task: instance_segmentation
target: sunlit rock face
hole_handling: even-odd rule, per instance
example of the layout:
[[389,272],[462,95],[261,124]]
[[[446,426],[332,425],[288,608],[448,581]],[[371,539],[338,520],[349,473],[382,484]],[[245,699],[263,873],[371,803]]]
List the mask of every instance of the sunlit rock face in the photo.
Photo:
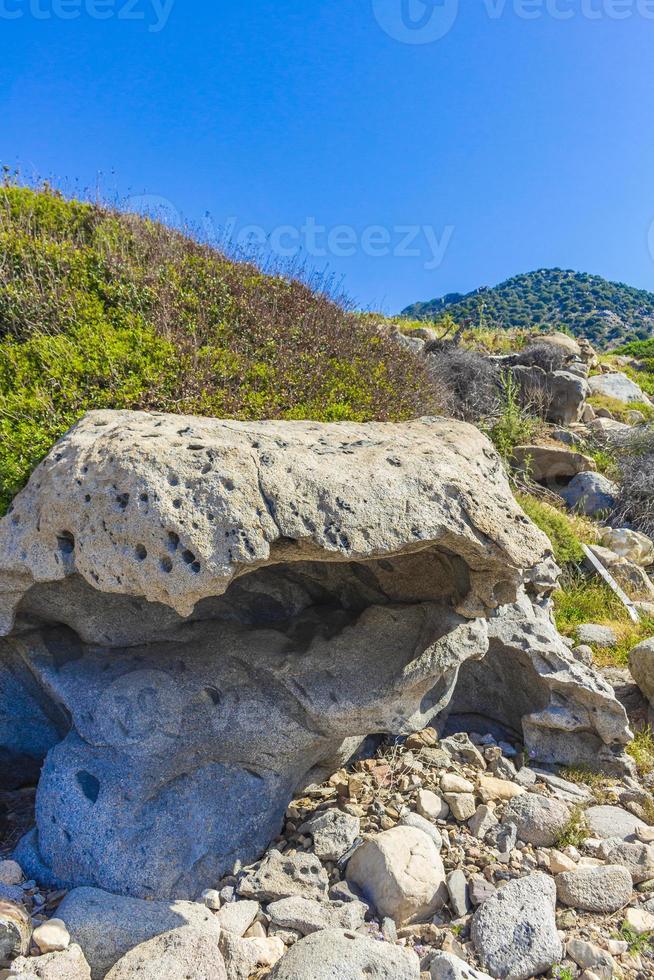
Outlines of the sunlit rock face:
[[[17,786],[33,778],[44,761],[37,797],[37,830],[22,842],[18,853],[28,872],[64,885],[90,884],[138,896],[192,898],[240,861],[254,860],[279,830],[286,805],[296,787],[340,764],[369,733],[408,734],[445,715],[462,666],[479,662],[481,680],[493,622],[529,588],[535,596],[553,583],[548,542],[517,507],[492,446],[475,428],[448,420],[425,419],[405,424],[244,423],[130,412],[98,412],[89,414],[52,450],[0,524],[0,775]],[[607,690],[600,694],[616,713],[613,728],[594,727],[592,737],[614,748],[626,739],[624,714]],[[548,682],[535,698],[524,695],[525,714],[547,708]]]

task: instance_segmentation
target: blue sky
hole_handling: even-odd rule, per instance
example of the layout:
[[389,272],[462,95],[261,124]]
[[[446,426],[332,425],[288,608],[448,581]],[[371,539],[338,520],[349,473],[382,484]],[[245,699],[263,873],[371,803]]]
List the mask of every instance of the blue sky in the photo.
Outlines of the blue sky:
[[310,265],[333,271],[359,306],[393,312],[412,301],[493,284],[521,271],[547,266],[573,267],[654,290],[654,0],[292,0],[0,0],[0,160],[30,177],[50,177],[73,193],[96,192],[198,227],[215,239],[228,233],[253,248],[263,241],[283,260],[303,249]]

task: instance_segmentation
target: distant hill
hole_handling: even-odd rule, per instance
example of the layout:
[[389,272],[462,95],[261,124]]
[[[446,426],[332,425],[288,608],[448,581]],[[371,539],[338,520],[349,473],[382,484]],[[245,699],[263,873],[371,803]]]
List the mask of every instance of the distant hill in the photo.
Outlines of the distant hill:
[[446,311],[457,321],[468,318],[487,327],[535,329],[542,328],[567,329],[577,336],[584,336],[600,347],[609,347],[654,336],[654,293],[606,280],[598,276],[561,269],[543,269],[514,277],[492,288],[483,287],[467,294],[451,293],[431,301],[413,304],[402,311],[402,315],[413,319],[438,320]]

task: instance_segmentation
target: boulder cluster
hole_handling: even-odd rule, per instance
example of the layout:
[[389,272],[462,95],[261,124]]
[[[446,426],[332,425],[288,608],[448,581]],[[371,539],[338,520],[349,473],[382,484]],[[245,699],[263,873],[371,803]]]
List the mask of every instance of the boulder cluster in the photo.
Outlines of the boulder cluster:
[[[654,922],[654,799],[625,750],[632,737],[625,707],[583,647],[602,640],[581,630],[577,645],[558,636],[550,602],[558,574],[550,543],[516,504],[500,457],[474,426],[437,417],[399,425],[230,422],[135,412],[93,412],[74,427],[39,466],[0,524],[0,779],[7,792],[38,782],[34,824],[0,864],[0,980],[366,980],[526,980],[535,976],[645,979],[654,969],[648,941]],[[574,431],[585,410],[591,352],[581,347],[562,372],[506,363],[547,391],[548,405],[561,404],[555,423]],[[515,461],[564,492],[594,471],[583,454],[563,441],[546,456],[518,446]],[[654,554],[650,540],[625,528],[606,528],[595,554],[637,567],[644,577]],[[632,670],[646,697],[654,696],[653,643],[633,651]]]
[[87,887],[49,893],[25,878],[15,861],[0,862],[0,889],[6,894],[22,893],[21,902],[4,901],[0,909],[0,957],[5,957],[8,978],[51,980],[247,980],[265,976],[273,980],[360,980],[371,975],[381,980],[524,980],[539,976],[642,980],[654,972],[654,951],[646,941],[654,929],[654,830],[640,815],[651,814],[649,792],[634,779],[602,779],[589,786],[528,762],[519,744],[460,733],[442,738],[431,727],[405,739],[386,739],[374,753],[305,788],[288,806],[281,831],[260,860],[244,867],[239,863],[192,902],[145,901]]

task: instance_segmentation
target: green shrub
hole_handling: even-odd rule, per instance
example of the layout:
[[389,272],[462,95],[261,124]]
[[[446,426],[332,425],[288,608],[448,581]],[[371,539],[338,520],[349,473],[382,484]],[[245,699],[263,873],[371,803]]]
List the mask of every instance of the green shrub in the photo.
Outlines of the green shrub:
[[483,426],[492,440],[496,448],[505,461],[509,462],[513,455],[513,451],[517,445],[531,443],[542,426],[542,420],[531,414],[521,405],[521,395],[520,388],[510,371],[502,375],[502,403],[499,417],[489,425]]
[[567,513],[536,497],[526,493],[519,493],[516,498],[527,515],[547,536],[551,541],[555,560],[561,566],[584,561],[584,553],[580,543],[592,543],[597,540],[597,535],[591,522]]
[[439,412],[443,403],[418,360],[372,323],[289,275],[265,274],[253,264],[236,262],[182,234],[151,220],[68,199],[46,187],[37,192],[19,186],[0,187],[0,446],[0,515],[54,442],[88,410],[100,408],[144,409],[244,419],[275,418],[333,421],[400,420]]

